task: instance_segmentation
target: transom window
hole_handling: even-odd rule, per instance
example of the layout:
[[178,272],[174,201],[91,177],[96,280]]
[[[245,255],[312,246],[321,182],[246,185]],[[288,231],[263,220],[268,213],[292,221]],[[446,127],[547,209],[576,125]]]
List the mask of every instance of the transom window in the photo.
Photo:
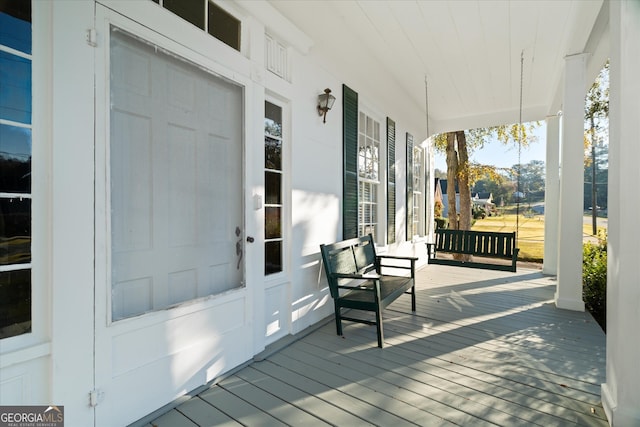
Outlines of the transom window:
[[31,240],[31,168],[32,146],[32,40],[31,1],[15,1],[11,2],[0,2],[0,339],[28,333],[32,331]]
[[358,123],[358,173],[359,189],[358,198],[359,226],[359,235],[362,236],[369,234],[373,235],[375,242],[378,231],[378,194],[380,183],[380,123],[375,120],[364,113],[360,111]]
[[223,9],[211,1],[195,0],[152,0],[177,15],[233,48],[240,51],[241,27],[240,21]]

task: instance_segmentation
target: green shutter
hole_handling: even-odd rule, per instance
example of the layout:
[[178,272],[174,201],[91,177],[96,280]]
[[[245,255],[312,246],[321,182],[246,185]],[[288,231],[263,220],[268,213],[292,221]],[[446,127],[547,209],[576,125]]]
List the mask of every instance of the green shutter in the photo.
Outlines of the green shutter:
[[406,239],[409,240],[413,237],[413,172],[414,174],[413,165],[413,136],[407,132],[406,137],[406,210],[407,214],[406,221]]
[[387,242],[390,244],[395,242],[395,237],[396,231],[395,227],[396,217],[396,178],[395,155],[395,137],[396,131],[395,122],[391,119],[387,117]]
[[343,239],[358,237],[358,130],[358,94],[347,86],[343,84]]

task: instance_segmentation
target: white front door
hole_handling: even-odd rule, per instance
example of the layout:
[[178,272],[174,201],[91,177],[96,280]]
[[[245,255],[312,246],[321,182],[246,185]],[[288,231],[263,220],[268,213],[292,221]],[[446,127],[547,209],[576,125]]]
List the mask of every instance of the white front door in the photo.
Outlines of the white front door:
[[95,383],[96,425],[122,425],[136,420],[252,357],[252,336],[245,268],[244,152],[243,129],[243,88],[182,55],[185,48],[98,6],[96,22],[104,22],[104,44],[97,48],[97,74],[96,131],[96,262]]

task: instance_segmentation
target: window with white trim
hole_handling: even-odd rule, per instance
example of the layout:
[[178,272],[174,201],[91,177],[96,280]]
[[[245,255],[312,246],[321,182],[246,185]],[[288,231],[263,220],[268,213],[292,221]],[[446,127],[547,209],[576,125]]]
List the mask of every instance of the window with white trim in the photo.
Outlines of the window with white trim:
[[380,123],[361,111],[359,114],[358,127],[358,195],[359,235],[364,236],[368,234],[372,234],[375,242],[379,231],[378,228],[378,195],[380,184]]
[[31,233],[31,169],[32,147],[32,30],[30,1],[0,2],[0,186],[0,339],[21,335],[32,331]]
[[424,183],[423,179],[424,173],[424,156],[423,149],[418,146],[413,148],[413,219],[412,224],[413,236],[418,236],[423,235],[424,213],[422,209],[424,205],[423,196]]

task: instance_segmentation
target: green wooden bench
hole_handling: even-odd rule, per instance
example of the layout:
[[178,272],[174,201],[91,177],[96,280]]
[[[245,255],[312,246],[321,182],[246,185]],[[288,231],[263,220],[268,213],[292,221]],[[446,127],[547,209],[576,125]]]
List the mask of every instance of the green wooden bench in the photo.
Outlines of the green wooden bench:
[[[323,263],[329,286],[331,295],[334,301],[337,334],[342,336],[342,320],[376,325],[377,331],[378,347],[383,347],[384,343],[382,310],[390,304],[401,295],[407,293],[411,295],[411,305],[412,311],[416,311],[415,294],[415,264],[418,258],[386,255],[376,255],[372,235],[364,236],[326,245],[320,245]],[[353,309],[375,312],[375,322],[355,317],[346,316],[342,314],[342,309]],[[405,275],[382,274],[383,269],[390,268],[408,270],[411,274]],[[382,260],[395,260],[386,262]]]
[[[428,264],[440,264],[516,272],[516,263],[519,250],[516,246],[516,232],[484,232],[468,230],[438,229],[435,232],[436,243],[427,243],[428,259]],[[447,258],[439,258],[436,254],[443,253],[471,255],[473,257],[484,257],[509,260],[511,264],[492,262],[463,261]]]

